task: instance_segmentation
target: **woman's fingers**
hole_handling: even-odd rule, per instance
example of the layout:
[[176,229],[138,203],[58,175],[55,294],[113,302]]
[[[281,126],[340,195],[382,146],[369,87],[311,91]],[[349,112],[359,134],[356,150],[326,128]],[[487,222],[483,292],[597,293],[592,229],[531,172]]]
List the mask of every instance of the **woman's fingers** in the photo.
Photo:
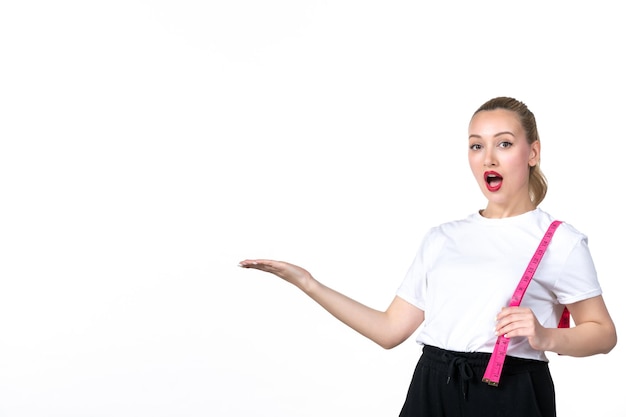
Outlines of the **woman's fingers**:
[[499,335],[504,335],[505,337],[524,336],[534,337],[536,329],[536,319],[532,311],[527,308],[512,307],[502,308],[502,311],[497,315],[496,334]]
[[310,278],[310,274],[302,268],[286,262],[280,261],[261,259],[256,259],[252,260],[245,260],[239,263],[239,266],[248,269],[255,269],[274,274],[275,275],[297,286],[303,285]]
[[245,268],[250,268],[270,271],[271,270],[279,270],[278,266],[279,262],[275,261],[267,260],[260,260],[245,260],[239,263],[239,266]]

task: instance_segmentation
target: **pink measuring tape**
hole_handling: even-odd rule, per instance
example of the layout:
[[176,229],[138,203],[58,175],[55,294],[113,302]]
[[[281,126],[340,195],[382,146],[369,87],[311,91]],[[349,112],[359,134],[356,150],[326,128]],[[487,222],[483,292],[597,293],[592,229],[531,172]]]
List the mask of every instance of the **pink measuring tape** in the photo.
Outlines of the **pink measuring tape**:
[[[511,299],[509,306],[514,307],[519,306],[529,284],[553,236],[556,229],[562,222],[560,221],[553,221],[541,241],[522,277]],[[488,384],[494,386],[498,386],[509,343],[509,339],[501,335],[498,337],[482,380]],[[561,317],[558,327],[563,328],[569,327],[569,311],[565,308]]]

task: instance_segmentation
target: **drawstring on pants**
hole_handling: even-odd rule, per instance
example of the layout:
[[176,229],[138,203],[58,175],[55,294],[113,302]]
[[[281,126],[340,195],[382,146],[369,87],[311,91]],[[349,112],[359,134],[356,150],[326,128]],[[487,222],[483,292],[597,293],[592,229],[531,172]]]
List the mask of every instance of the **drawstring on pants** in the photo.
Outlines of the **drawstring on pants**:
[[448,369],[447,384],[449,384],[452,377],[454,377],[457,372],[461,380],[461,387],[464,399],[467,399],[469,384],[474,375],[474,373],[466,358],[445,353],[441,356],[448,364]]

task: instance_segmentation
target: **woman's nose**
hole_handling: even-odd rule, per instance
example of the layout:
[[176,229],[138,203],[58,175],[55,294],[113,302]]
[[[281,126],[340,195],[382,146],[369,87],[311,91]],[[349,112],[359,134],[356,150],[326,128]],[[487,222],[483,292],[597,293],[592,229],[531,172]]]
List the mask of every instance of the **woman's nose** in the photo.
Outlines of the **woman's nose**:
[[496,159],[491,151],[486,151],[484,154],[483,166],[487,167],[491,167],[496,165],[497,163]]

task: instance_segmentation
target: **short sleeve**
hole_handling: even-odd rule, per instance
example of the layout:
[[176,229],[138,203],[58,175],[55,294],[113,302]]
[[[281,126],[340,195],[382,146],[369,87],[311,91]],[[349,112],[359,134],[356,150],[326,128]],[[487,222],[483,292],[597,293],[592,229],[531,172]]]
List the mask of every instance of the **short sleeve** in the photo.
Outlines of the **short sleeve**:
[[396,295],[420,309],[425,310],[426,303],[427,277],[429,254],[433,248],[431,244],[434,235],[436,235],[436,228],[432,228],[423,239],[421,245],[408,270],[403,281],[397,291]]
[[575,243],[566,260],[562,271],[558,279],[555,284],[555,294],[560,304],[569,304],[573,303],[597,296],[602,294],[595,267],[587,242],[587,238],[582,235]]

